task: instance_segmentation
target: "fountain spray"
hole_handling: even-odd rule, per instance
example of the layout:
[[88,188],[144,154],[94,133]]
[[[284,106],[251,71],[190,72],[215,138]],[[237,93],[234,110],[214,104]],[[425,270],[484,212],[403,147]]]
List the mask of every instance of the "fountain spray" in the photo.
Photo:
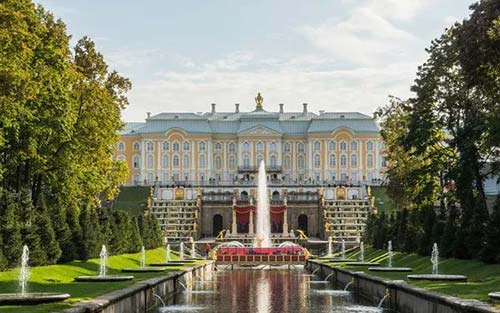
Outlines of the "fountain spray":
[[392,246],[392,241],[388,241],[388,248],[387,246],[388,254],[388,267],[391,268],[392,268],[393,265],[392,264],[393,255]]
[[21,261],[21,268],[19,276],[19,283],[21,290],[21,296],[27,296],[28,282],[29,279],[31,274],[29,268],[28,264],[29,260],[29,250],[26,244],[25,246],[24,244],[23,249]]
[[108,256],[107,250],[104,244],[102,247],[100,254],[100,266],[99,277],[103,277],[106,276],[107,272]]
[[332,249],[333,240],[332,236],[329,236],[328,239],[328,254],[326,255],[330,255],[329,256],[333,254],[333,247]]
[[271,247],[270,234],[270,211],[268,194],[267,185],[267,179],[264,161],[261,161],[259,168],[258,176],[257,213],[256,234],[257,234],[255,246],[258,247]]
[[431,259],[432,265],[432,274],[434,275],[438,275],[439,273],[438,267],[439,259],[439,252],[437,243],[434,243],[432,251]]
[[180,246],[179,259],[182,260],[184,260],[184,243],[182,242],[181,241]]
[[146,264],[146,256],[145,247],[143,246],[142,245],[141,250],[140,267],[143,268],[145,268]]
[[342,240],[341,247],[341,251],[342,259],[346,259],[345,244],[345,240]]
[[167,244],[166,249],[166,254],[165,263],[169,263],[170,261],[170,244]]
[[364,262],[365,257],[364,254],[365,250],[364,252],[364,243],[362,240],[360,243],[360,261],[363,262]]

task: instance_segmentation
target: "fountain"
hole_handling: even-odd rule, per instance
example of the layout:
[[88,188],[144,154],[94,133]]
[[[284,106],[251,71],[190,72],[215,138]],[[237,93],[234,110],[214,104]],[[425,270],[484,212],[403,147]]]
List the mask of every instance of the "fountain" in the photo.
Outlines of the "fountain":
[[183,261],[184,259],[184,244],[182,241],[180,244],[179,259],[179,260]]
[[467,281],[467,277],[463,275],[455,275],[439,274],[439,252],[437,243],[434,243],[431,256],[432,270],[432,274],[408,275],[407,278],[413,280],[421,280],[442,281]]
[[339,263],[349,261],[346,257],[346,251],[345,240],[342,240],[341,245],[341,256],[339,259],[338,257],[332,258],[328,261],[332,262],[336,262]]
[[266,247],[271,247],[270,234],[271,234],[270,227],[270,214],[268,193],[267,186],[267,179],[266,175],[265,164],[262,160],[259,167],[258,176],[257,206],[256,216],[257,214],[256,229],[256,240],[253,247],[265,248]]
[[492,292],[487,295],[489,296],[491,300],[496,301],[500,301],[500,292]]
[[365,262],[365,254],[364,256],[365,251],[364,247],[364,243],[365,242],[361,241],[359,246],[360,252],[360,258],[358,262],[347,262],[346,265],[349,266],[378,266],[381,265],[377,262]]
[[62,301],[67,299],[71,296],[68,294],[46,293],[28,293],[28,284],[30,276],[29,261],[29,251],[28,247],[24,244],[23,248],[21,260],[21,267],[19,275],[19,283],[20,293],[10,293],[0,294],[0,305],[31,305],[43,303]]
[[156,263],[152,263],[148,264],[149,266],[158,267],[178,266],[179,266],[190,263],[194,263],[194,260],[182,260],[184,261],[178,260],[171,260],[171,249],[170,244],[166,244],[165,262]]
[[110,275],[109,276],[107,272],[108,260],[108,253],[105,245],[102,246],[100,253],[99,272],[97,276],[79,276],[75,277],[75,281],[84,282],[105,282],[120,281],[131,280],[135,277],[133,276]]
[[329,236],[328,239],[328,251],[327,256],[331,256],[333,253],[333,240],[332,236]]
[[388,261],[388,262],[386,267],[369,267],[368,269],[369,271],[388,272],[411,272],[413,268],[405,267],[393,267],[393,257],[394,255],[392,247],[392,241],[388,241],[387,247]]
[[128,272],[126,273],[135,272],[160,272],[165,271],[165,268],[157,267],[146,267],[146,251],[144,246],[141,247],[140,260],[140,266],[136,268],[126,268],[122,269],[122,272]]

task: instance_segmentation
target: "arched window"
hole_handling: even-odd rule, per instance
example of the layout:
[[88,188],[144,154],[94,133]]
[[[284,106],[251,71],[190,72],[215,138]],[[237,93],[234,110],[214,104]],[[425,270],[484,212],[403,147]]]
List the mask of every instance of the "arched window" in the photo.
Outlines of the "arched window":
[[351,141],[350,147],[351,145],[351,151],[356,151],[358,148],[357,141]]
[[199,167],[202,169],[204,169],[206,165],[205,155],[204,157],[204,155],[200,155],[199,160]]
[[271,142],[270,147],[270,151],[275,152],[276,150],[276,144],[275,142]]
[[134,142],[133,147],[134,150],[140,150],[140,144],[138,142]]
[[154,146],[153,142],[148,141],[147,143],[146,141],[146,151],[150,152],[154,151]]
[[174,142],[173,145],[173,151],[179,151],[180,149],[180,144],[178,142]]
[[119,142],[118,145],[118,150],[120,151],[124,151],[125,149],[125,144],[123,142]]
[[147,164],[146,165],[148,169],[153,169],[154,165],[154,158],[152,154],[149,154],[147,157],[147,162],[146,162]]
[[162,164],[163,168],[168,168],[169,166],[169,156],[166,154],[165,153],[162,157]]
[[263,144],[262,142],[258,142],[257,145],[257,152],[263,152]]
[[183,150],[185,151],[189,151],[190,147],[190,146],[189,142],[185,141],[183,145]]
[[329,164],[331,168],[335,168],[336,166],[336,156],[335,154],[331,154],[329,157]]
[[118,161],[125,161],[126,159],[127,158],[123,155],[118,155],[117,158]]
[[189,168],[190,164],[189,155],[185,154],[183,158],[183,168],[185,169]]
[[340,150],[345,151],[347,148],[347,143],[345,141],[341,141],[340,144]]
[[372,154],[368,154],[367,157],[367,167],[372,168],[373,166],[373,156]]
[[368,141],[367,144],[367,149],[368,151],[372,151],[373,149],[373,143],[372,141]]
[[205,142],[200,142],[199,145],[199,151],[205,151],[206,147]]
[[317,168],[321,166],[321,164],[320,155],[318,154],[316,154],[314,158],[314,166]]
[[277,166],[276,165],[276,156],[272,155],[274,156],[271,156],[270,161],[270,165],[273,167]]
[[250,146],[248,142],[244,142],[243,147],[243,151],[245,152],[249,152],[250,150]]
[[235,144],[234,143],[230,143],[229,146],[229,152],[235,152],[236,150]]
[[284,161],[284,166],[286,169],[290,169],[291,164],[291,160],[290,156],[285,156]]
[[298,152],[304,152],[304,145],[303,143],[299,143],[297,147]]
[[336,149],[336,142],[334,141],[330,141],[329,146],[329,150],[331,151],[335,151]]
[[341,161],[340,159],[341,166],[342,168],[346,168],[347,164],[347,160],[346,155],[342,154],[341,157]]
[[170,146],[169,143],[170,142],[164,141],[162,144],[162,150],[165,151],[169,151]]
[[351,167],[357,167],[357,155],[355,154],[351,154]]
[[133,168],[137,169],[138,168],[140,167],[140,156],[138,155],[134,155],[133,158]]
[[175,155],[173,158],[173,167],[178,168],[179,166],[179,156]]
[[250,166],[250,160],[249,156],[245,155],[243,159],[243,164],[245,168],[251,167]]
[[260,165],[263,160],[263,156],[262,155],[258,155],[257,158],[257,166],[261,166]]
[[221,142],[220,144],[219,142],[215,144],[215,150],[216,152],[220,152],[222,149],[222,147]]
[[290,152],[291,151],[291,147],[290,143],[285,143],[284,147],[284,151],[286,152]]
[[319,141],[315,141],[317,142],[314,142],[314,151],[320,151],[320,149],[321,145]]
[[304,163],[304,158],[303,156],[299,156],[297,159],[297,167],[301,169],[303,169],[305,164],[304,165],[305,161]]
[[229,159],[229,166],[231,170],[234,170],[236,165],[235,158],[234,156],[230,156]]
[[222,160],[220,156],[219,156],[217,157],[216,158],[216,169],[219,170],[222,168]]

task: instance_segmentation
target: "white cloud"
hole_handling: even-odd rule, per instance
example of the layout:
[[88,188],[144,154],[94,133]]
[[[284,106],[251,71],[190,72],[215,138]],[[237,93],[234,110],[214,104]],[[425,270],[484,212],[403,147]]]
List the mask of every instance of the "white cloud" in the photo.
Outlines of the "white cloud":
[[432,0],[371,0],[366,2],[366,7],[375,13],[379,15],[390,19],[405,20],[409,20],[413,18],[423,9],[428,5],[434,1]]

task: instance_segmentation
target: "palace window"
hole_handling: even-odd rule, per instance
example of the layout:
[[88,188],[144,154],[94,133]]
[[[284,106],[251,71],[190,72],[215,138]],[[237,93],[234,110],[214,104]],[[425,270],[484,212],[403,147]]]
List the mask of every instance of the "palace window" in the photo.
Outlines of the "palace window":
[[243,164],[245,168],[251,167],[250,166],[250,160],[249,156],[244,156],[243,160]]
[[173,151],[179,151],[180,149],[180,144],[178,142],[174,142],[173,145]]
[[221,143],[217,142],[215,145],[215,150],[216,152],[220,152],[222,150],[222,146]]
[[334,141],[330,141],[329,146],[329,150],[331,151],[335,151],[336,149],[336,142]]
[[291,164],[291,160],[290,156],[285,156],[284,161],[284,166],[286,169],[290,169]]
[[275,152],[276,150],[276,143],[274,142],[273,141],[270,145],[270,151]]
[[147,180],[149,183],[153,182],[154,178],[153,173],[148,173],[147,178],[148,176]]
[[185,154],[183,158],[183,168],[185,169],[189,168],[190,164],[189,155]]
[[220,156],[216,157],[216,168],[217,170],[221,170],[222,168],[222,160]]
[[275,167],[277,165],[276,162],[277,164],[276,159],[276,155],[275,157],[274,155],[270,157],[270,165],[271,167]]
[[347,164],[347,159],[346,155],[342,154],[341,157],[340,161],[341,165],[342,168],[346,168]]
[[372,154],[368,154],[367,157],[367,167],[372,168],[373,166],[373,156]]
[[285,143],[284,146],[284,152],[289,152],[291,151],[291,147],[290,143]]
[[169,176],[168,172],[163,172],[162,176],[162,180],[163,182],[167,182],[169,178]]
[[205,142],[200,142],[199,145],[199,151],[205,151],[206,147]]
[[258,142],[257,145],[257,152],[263,152],[263,144],[262,142]]
[[117,158],[118,161],[125,161],[126,159],[127,158],[123,155],[118,155]]
[[133,147],[134,150],[140,150],[140,144],[138,142],[134,142]]
[[303,169],[305,167],[304,164],[305,166],[304,158],[303,156],[299,156],[297,159],[297,166],[299,169]]
[[165,151],[169,151],[169,142],[164,141],[162,144],[162,150]]
[[178,168],[179,166],[179,156],[175,155],[173,158],[173,167]]
[[249,152],[250,150],[250,146],[248,142],[244,142],[243,147],[243,151],[245,152]]
[[329,164],[331,168],[335,168],[336,166],[336,156],[335,154],[331,154],[329,157]]
[[345,151],[347,149],[347,145],[345,141],[341,141],[340,144],[340,150]]
[[146,165],[148,169],[153,169],[154,165],[154,158],[152,154],[150,154],[149,156],[148,154],[146,161],[147,159]]
[[358,148],[357,141],[351,141],[350,147],[351,149],[351,151],[356,151]]
[[169,166],[169,156],[166,154],[165,153],[162,157],[162,164],[163,168],[168,168]]
[[382,159],[381,166],[383,167],[387,167],[387,157],[386,156],[382,157]]
[[234,170],[235,168],[235,158],[234,156],[230,156],[229,159],[229,166],[231,170]]
[[304,152],[304,145],[303,143],[299,143],[297,147],[298,152]]
[[367,149],[368,151],[372,151],[373,149],[373,143],[372,141],[368,141],[367,144]]
[[190,146],[189,142],[185,141],[183,145],[184,152],[185,151],[189,151],[190,147]]
[[202,169],[204,169],[206,165],[205,155],[204,157],[204,155],[200,155],[199,160],[199,167]]
[[140,167],[140,156],[138,155],[134,155],[133,158],[133,168],[137,169],[138,168]]
[[316,154],[314,158],[314,166],[317,168],[321,166],[321,162],[320,155]]
[[230,143],[229,146],[229,152],[234,152],[236,151],[236,147],[234,143]]
[[123,142],[119,142],[118,145],[118,150],[120,151],[124,151],[125,149],[125,144]]
[[319,141],[315,141],[317,142],[314,142],[314,151],[320,151],[320,149],[321,145]]
[[347,174],[345,173],[341,173],[340,177],[341,181],[346,181],[347,179]]
[[351,167],[357,167],[357,155],[355,154],[351,154]]

